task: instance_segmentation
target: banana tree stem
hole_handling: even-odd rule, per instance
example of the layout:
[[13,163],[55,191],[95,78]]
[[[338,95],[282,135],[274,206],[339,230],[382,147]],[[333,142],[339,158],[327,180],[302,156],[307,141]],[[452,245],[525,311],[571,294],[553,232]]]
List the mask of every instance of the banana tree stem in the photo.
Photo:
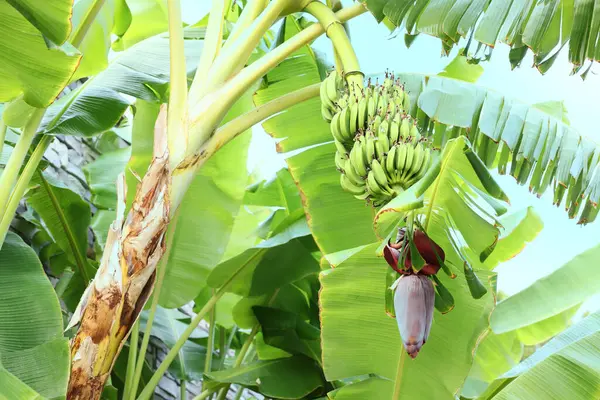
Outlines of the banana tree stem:
[[129,340],[130,344],[129,346],[129,350],[127,366],[125,383],[123,399],[127,399],[129,398],[135,373],[135,369],[137,353],[138,349],[139,329],[139,321],[136,321],[132,329]]
[[[5,238],[20,201],[28,187],[30,181],[52,139],[50,136],[44,136],[39,142],[24,168],[4,208],[4,214],[0,222],[0,248]],[[0,186],[1,190],[5,190],[4,186]]]
[[167,232],[167,241],[165,253],[157,268],[157,279],[153,291],[153,295],[150,309],[144,331],[144,334],[135,366],[135,371],[132,383],[132,389],[128,397],[122,398],[125,400],[135,400],[143,368],[146,354],[156,313],[168,262],[180,213],[178,209],[174,215]]
[[226,384],[218,384],[220,385],[215,385],[215,387],[210,389],[207,389],[203,391],[195,397],[194,396],[193,400],[204,400],[208,398],[214,393],[224,386]]
[[318,1],[313,1],[306,6],[304,10],[317,19],[332,42],[336,53],[342,63],[344,71],[344,75],[350,87],[362,88],[364,75],[360,70],[358,59],[343,25],[334,12],[326,5]]
[[170,90],[168,107],[167,130],[168,145],[170,156],[170,163],[172,167],[176,166],[183,158],[186,152],[188,141],[188,132],[187,128],[188,112],[188,95],[186,65],[184,50],[184,45],[180,0],[168,0],[169,41],[170,59]]

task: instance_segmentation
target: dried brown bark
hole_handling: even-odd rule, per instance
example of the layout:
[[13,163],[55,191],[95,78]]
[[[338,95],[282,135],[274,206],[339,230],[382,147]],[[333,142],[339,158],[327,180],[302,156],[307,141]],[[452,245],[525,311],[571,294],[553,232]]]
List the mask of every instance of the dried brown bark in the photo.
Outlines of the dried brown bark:
[[166,110],[162,109],[156,125],[154,157],[146,174],[138,186],[132,207],[124,221],[122,216],[125,208],[125,189],[124,179],[120,180],[117,218],[111,226],[98,272],[86,290],[69,326],[80,323],[79,329],[71,344],[71,372],[67,395],[68,400],[89,400],[99,399],[108,376],[133,324],[137,319],[153,288],[156,267],[165,250],[165,236],[170,214],[171,173],[166,142]]

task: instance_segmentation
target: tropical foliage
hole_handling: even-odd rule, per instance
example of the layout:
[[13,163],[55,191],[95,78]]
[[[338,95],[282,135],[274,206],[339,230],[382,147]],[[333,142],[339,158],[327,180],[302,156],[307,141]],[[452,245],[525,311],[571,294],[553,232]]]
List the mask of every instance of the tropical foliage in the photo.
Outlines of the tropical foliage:
[[[528,104],[476,84],[497,42],[510,44],[510,63],[517,68],[531,48],[537,70],[546,73],[565,46],[574,71],[585,79],[600,53],[600,2],[591,0],[369,0],[353,3],[280,0],[212,1],[209,14],[190,24],[182,24],[179,0],[62,0],[41,4],[26,0],[0,0],[0,326],[0,399],[149,399],[165,373],[179,381],[179,398],[189,398],[195,384],[202,384],[193,398],[200,399],[255,395],[276,399],[596,399],[600,385],[599,312],[580,317],[578,308],[600,290],[596,269],[600,247],[593,247],[518,293],[508,296],[498,291],[495,267],[519,254],[541,231],[545,223],[533,208],[515,209],[497,178],[508,174],[538,197],[552,190],[554,205],[566,207],[566,216],[585,226],[596,219],[600,197],[600,147],[572,127],[561,102]],[[447,54],[456,46],[462,49],[439,75],[393,71],[402,98],[397,105],[373,106],[362,125],[356,124],[359,99],[374,98],[390,76],[364,77],[343,23],[363,13],[404,34],[407,47],[422,33],[440,38]],[[344,184],[355,146],[382,132],[386,141],[395,115],[413,125],[411,145],[427,151],[427,166],[375,202],[374,185],[385,185],[388,170],[369,183],[369,175],[400,141],[397,134],[384,151],[377,146],[358,181],[362,191],[350,194]],[[414,275],[431,286],[428,328],[411,360],[406,357],[406,320],[393,296],[408,286],[395,281],[402,275]],[[260,127],[274,139],[278,152],[285,154],[286,167],[266,174],[248,171],[248,157],[254,151],[251,127]],[[46,151],[63,136],[74,137],[94,155],[89,163],[61,166],[84,190],[59,177]],[[157,367],[146,360],[152,336],[168,351]],[[331,58],[315,52],[312,42],[325,32],[333,44]],[[428,257],[416,238],[419,233],[436,252]],[[339,141],[339,126],[348,137]]]

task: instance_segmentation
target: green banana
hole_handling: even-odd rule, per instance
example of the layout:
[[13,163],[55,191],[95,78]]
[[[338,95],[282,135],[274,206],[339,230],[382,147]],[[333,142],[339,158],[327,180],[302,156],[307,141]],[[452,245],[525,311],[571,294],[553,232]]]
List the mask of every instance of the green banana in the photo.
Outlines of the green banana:
[[403,143],[399,145],[398,150],[398,154],[396,157],[396,166],[395,166],[397,177],[399,178],[404,170],[406,164],[407,156],[408,149],[409,145]]
[[335,140],[339,141],[341,143],[345,143],[346,141],[340,129],[340,112],[337,112],[333,117],[330,124],[330,130]]
[[424,155],[424,149],[422,143],[416,143],[418,144],[414,147],[412,163],[406,170],[404,175],[404,179],[407,180],[409,179],[419,172]]
[[376,180],[380,187],[382,187],[389,190],[390,189],[388,181],[388,178],[383,168],[378,160],[374,160],[371,164],[371,169]]
[[375,142],[376,140],[373,134],[369,131],[365,136],[365,141],[364,152],[366,161],[370,164],[373,160],[376,155],[375,152]]
[[359,109],[358,105],[358,101],[353,101],[350,106],[350,130],[353,138],[358,129],[358,113]]
[[395,167],[395,163],[396,155],[398,150],[398,146],[397,145],[393,145],[390,150],[387,154],[385,161],[385,169],[389,177],[393,180],[394,180],[396,170]]
[[340,177],[340,184],[344,190],[345,190],[354,195],[360,195],[364,194],[365,190],[365,188],[354,184],[354,183],[349,180],[345,174],[341,174]]
[[398,143],[400,135],[400,126],[399,126],[394,117],[390,123],[390,129],[389,127],[390,132],[389,134],[390,144],[394,144]]
[[350,159],[347,159],[343,168],[348,179],[351,180],[354,184],[359,185],[360,183],[364,183],[364,178],[359,175],[356,170],[356,169]]
[[354,167],[355,167],[357,173],[361,176],[366,176],[367,174],[366,164],[367,166],[365,152],[363,148],[365,147],[364,137],[360,137],[358,141],[355,144],[352,150],[351,149],[350,157]]
[[410,133],[410,122],[408,118],[402,118],[402,120],[400,126],[400,136],[405,142],[408,137],[409,137]]
[[407,144],[406,158],[404,168],[401,172],[399,169],[400,177],[400,179],[404,181],[406,179],[407,171],[411,168],[415,152],[414,148],[412,144]]
[[339,120],[339,129],[343,138],[345,143],[353,139],[354,133],[350,129],[350,111],[348,107],[344,107],[341,112]]
[[369,97],[367,93],[359,100],[358,107],[358,128],[362,130],[366,128],[368,121],[368,109]]

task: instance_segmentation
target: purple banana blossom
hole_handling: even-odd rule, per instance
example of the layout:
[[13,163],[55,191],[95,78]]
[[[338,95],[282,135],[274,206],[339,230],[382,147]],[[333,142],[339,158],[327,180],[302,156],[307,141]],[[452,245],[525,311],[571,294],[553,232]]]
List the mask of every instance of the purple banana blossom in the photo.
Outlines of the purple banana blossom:
[[434,287],[432,281],[423,275],[405,275],[400,278],[397,284],[394,296],[394,303],[396,318],[404,347],[411,358],[415,359],[421,348],[425,343],[429,335],[432,323],[435,295]]

